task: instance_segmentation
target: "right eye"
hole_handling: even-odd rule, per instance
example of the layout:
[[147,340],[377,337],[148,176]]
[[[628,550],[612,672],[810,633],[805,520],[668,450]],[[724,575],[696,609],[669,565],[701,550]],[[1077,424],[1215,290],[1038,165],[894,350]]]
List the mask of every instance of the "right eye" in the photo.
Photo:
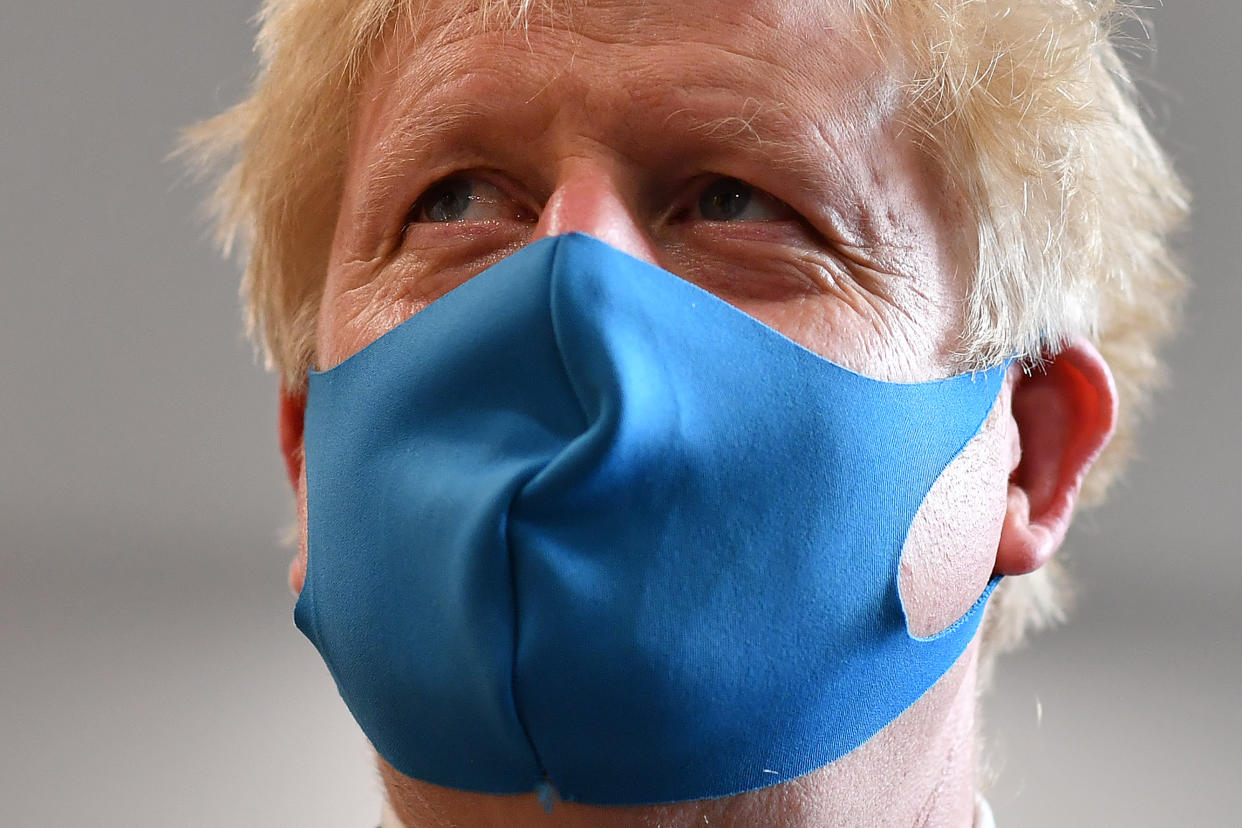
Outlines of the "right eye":
[[730,177],[721,177],[709,183],[701,192],[696,206],[698,215],[708,222],[751,222],[774,221],[788,219],[795,215],[790,207],[775,197],[738,179]]
[[461,176],[454,176],[435,183],[418,198],[407,216],[407,224],[465,222],[504,219],[520,221],[532,221],[535,217],[498,187],[480,178]]

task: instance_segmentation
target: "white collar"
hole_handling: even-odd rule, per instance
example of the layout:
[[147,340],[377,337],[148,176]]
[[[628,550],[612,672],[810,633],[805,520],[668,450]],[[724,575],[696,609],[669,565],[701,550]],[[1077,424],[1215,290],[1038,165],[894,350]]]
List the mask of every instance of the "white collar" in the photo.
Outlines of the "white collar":
[[[987,800],[980,794],[976,792],[975,799],[975,811],[974,815],[973,828],[996,828],[993,813]],[[398,824],[397,828],[402,828]]]
[[405,828],[388,801],[385,799],[383,806],[380,824],[379,828]]

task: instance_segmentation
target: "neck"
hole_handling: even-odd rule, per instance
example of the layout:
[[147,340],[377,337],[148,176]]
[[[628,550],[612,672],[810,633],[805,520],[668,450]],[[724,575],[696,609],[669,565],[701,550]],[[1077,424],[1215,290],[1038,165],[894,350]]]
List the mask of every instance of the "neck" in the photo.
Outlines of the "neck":
[[974,724],[977,647],[975,643],[927,694],[863,746],[828,766],[781,785],[723,798],[649,806],[599,807],[557,801],[549,814],[534,795],[498,796],[448,789],[406,778],[380,759],[380,768],[392,812],[406,828],[676,828],[709,825],[729,826],[760,825],[799,828],[874,824],[881,813],[886,825],[926,828],[959,828],[972,824],[974,789]]

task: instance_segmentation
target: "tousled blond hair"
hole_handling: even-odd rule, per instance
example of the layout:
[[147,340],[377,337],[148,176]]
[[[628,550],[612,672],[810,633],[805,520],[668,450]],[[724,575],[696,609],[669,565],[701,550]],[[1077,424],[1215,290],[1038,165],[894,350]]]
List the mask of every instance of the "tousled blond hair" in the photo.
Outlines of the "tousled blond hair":
[[[1184,279],[1168,243],[1187,211],[1187,194],[1144,123],[1126,70],[1112,42],[1125,8],[1108,0],[851,0],[854,12],[882,52],[898,51],[906,85],[906,119],[964,199],[974,219],[978,255],[968,303],[964,358],[972,365],[990,365],[1015,352],[1036,361],[1078,335],[1094,341],[1114,372],[1121,404],[1117,435],[1086,481],[1085,499],[1098,500],[1126,457],[1136,417],[1159,376],[1157,349],[1176,317]],[[250,328],[287,385],[298,387],[313,361],[315,323],[341,196],[353,102],[373,46],[395,18],[414,20],[433,0],[266,0],[259,17],[260,71],[248,99],[187,132],[185,148],[208,170],[223,169],[212,203],[225,249],[240,237],[248,254],[243,290]],[[990,652],[1017,642],[1026,630],[1057,615],[1055,571],[1046,569],[1025,578],[1007,579],[995,598],[984,637]],[[477,10],[486,25],[521,25],[536,9],[569,8],[578,0],[434,0]]]

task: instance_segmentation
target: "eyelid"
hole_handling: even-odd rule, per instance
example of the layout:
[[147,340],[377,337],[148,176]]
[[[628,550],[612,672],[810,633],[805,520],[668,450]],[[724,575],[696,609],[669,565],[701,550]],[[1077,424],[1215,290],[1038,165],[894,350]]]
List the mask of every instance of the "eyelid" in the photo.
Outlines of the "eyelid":
[[771,205],[776,212],[784,214],[774,218],[757,221],[796,221],[807,223],[806,218],[790,204],[767,190],[739,176],[720,173],[710,173],[698,176],[691,180],[683,196],[677,198],[661,218],[662,224],[673,224],[688,220],[686,216],[698,211],[699,202],[707,188],[724,180],[735,180],[751,188],[754,196]]
[[[417,221],[416,214],[424,199],[438,187],[449,182],[458,180],[471,181],[485,186],[500,193],[514,209],[512,218],[517,221],[530,222],[537,220],[540,210],[530,206],[528,199],[515,195],[514,191],[518,189],[508,177],[490,169],[462,169],[439,175],[427,183],[412,200],[403,218],[402,235],[406,232],[411,225],[441,223]],[[478,221],[498,220],[493,218],[475,220]]]

